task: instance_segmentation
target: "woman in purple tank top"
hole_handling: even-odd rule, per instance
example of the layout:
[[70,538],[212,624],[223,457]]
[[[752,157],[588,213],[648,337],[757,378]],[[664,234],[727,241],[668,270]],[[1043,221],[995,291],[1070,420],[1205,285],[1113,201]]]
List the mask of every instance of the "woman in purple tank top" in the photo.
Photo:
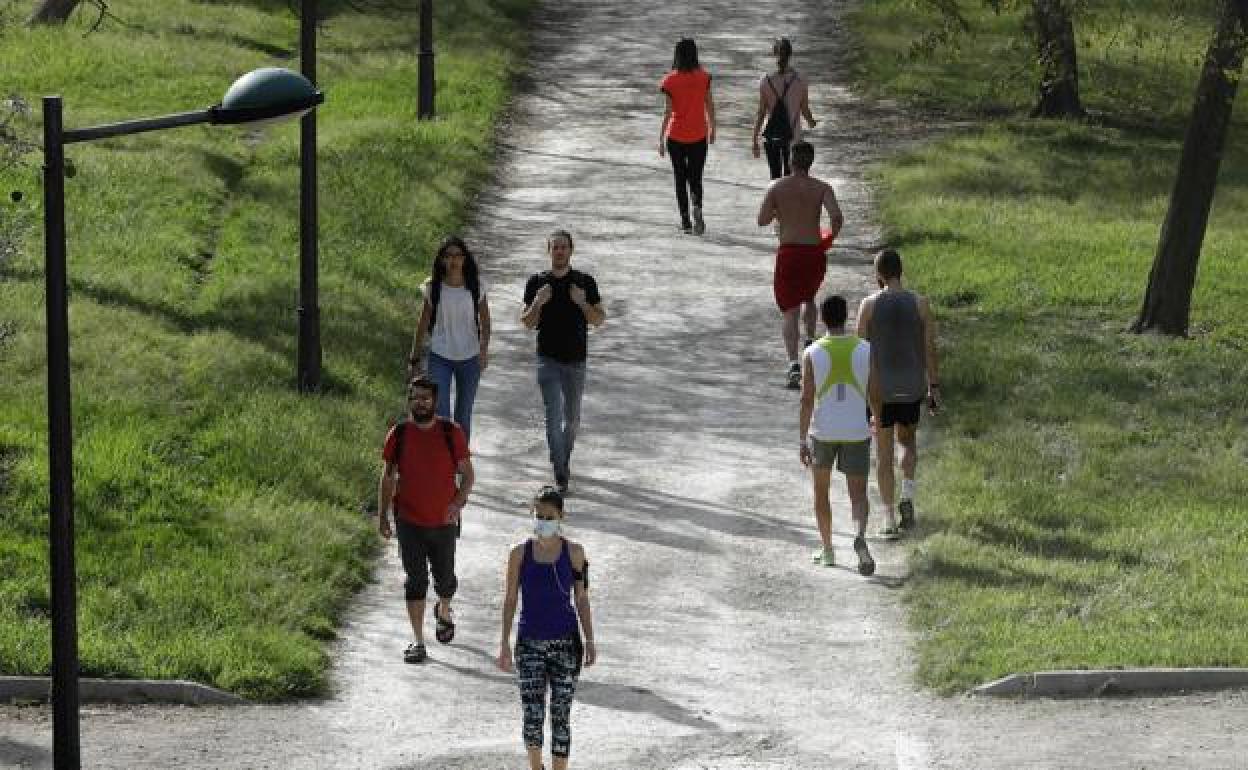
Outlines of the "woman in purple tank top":
[[[551,750],[553,770],[567,769],[570,750],[570,711],[580,668],[594,664],[596,655],[588,590],[588,564],[583,547],[562,537],[563,497],[554,487],[541,488],[533,503],[534,536],[512,549],[508,560],[498,667],[505,671],[516,670],[523,710],[523,737],[531,770],[541,770],[546,693],[550,691]],[[511,632],[518,600],[522,607],[514,653],[511,643]]]

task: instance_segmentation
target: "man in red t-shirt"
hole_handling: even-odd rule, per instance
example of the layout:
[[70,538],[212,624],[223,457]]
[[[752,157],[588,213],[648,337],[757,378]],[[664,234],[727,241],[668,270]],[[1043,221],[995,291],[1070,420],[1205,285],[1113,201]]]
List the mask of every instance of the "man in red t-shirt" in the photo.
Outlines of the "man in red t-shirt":
[[423,639],[423,624],[430,571],[439,601],[434,605],[438,642],[449,643],[455,634],[450,602],[457,587],[454,562],[459,518],[475,479],[465,434],[457,424],[435,417],[437,383],[421,374],[410,381],[408,388],[409,419],[398,423],[387,435],[383,449],[384,467],[379,484],[378,510],[380,534],[388,540],[394,533],[390,519],[390,508],[394,509],[401,559],[406,574],[405,593],[407,609],[415,640],[404,653],[405,662],[421,663],[427,654]]

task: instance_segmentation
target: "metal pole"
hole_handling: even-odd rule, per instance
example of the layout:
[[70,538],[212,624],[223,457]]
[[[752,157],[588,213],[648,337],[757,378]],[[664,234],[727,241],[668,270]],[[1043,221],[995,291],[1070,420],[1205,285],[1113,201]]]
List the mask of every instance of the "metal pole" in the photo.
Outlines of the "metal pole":
[[73,513],[72,433],[64,201],[64,163],[61,97],[53,96],[43,98],[44,148],[44,188],[46,331],[48,378],[48,400],[50,523],[49,531],[50,551],[52,630],[52,682],[54,765],[57,770],[80,768],[78,668]]
[[212,116],[212,110],[201,110],[152,118],[141,119],[91,127],[77,130],[67,130],[62,132],[62,144],[66,144],[140,133],[198,124],[208,122]]
[[418,90],[418,118],[423,119],[432,119],[435,115],[435,87],[433,39],[433,0],[421,0],[420,11]]
[[[322,354],[320,339],[318,295],[318,201],[317,178],[317,119],[315,110],[310,110],[301,118],[300,155],[301,182],[300,189],[300,282],[298,314],[298,388],[302,393],[320,390]],[[314,86],[316,82],[316,30],[318,12],[316,0],[303,0],[300,30],[300,52],[302,73]]]

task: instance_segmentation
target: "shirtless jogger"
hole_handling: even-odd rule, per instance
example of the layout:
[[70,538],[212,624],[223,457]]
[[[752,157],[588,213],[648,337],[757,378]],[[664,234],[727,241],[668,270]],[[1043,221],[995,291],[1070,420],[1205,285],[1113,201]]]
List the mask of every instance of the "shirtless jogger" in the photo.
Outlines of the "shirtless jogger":
[[[808,174],[814,158],[814,147],[806,141],[799,141],[792,146],[792,175],[772,181],[761,204],[757,221],[761,228],[778,220],[779,247],[777,251],[773,287],[776,302],[783,314],[782,333],[788,358],[787,387],[798,390],[801,383],[801,366],[799,362],[799,310],[805,327],[807,345],[814,338],[817,318],[814,298],[822,283],[826,268],[826,253],[843,226],[843,217],[832,186]],[[829,227],[821,232],[820,223],[823,209],[828,213]]]

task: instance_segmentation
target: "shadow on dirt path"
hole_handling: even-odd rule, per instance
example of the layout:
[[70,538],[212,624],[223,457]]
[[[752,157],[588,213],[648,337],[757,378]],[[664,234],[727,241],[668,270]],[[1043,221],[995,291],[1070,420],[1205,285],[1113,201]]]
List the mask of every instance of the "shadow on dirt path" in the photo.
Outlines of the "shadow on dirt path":
[[[769,39],[780,32],[795,38],[795,65],[812,79],[817,174],[835,183],[848,227],[831,254],[826,287],[848,294],[852,307],[869,286],[868,259],[879,238],[864,172],[872,161],[921,136],[924,127],[896,110],[858,101],[845,86],[844,0],[775,0],[768,3],[551,0],[535,19],[533,61],[503,132],[495,181],[479,198],[468,240],[482,256],[496,323],[491,359],[478,399],[474,438],[479,478],[459,549],[458,639],[448,647],[433,645],[428,665],[404,666],[400,654],[408,639],[397,557],[388,548],[375,584],[361,594],[335,651],[334,694],[323,701],[235,709],[85,708],[84,763],[91,767],[364,768],[514,768],[522,766],[519,700],[513,680],[494,669],[506,549],[526,535],[528,498],[549,478],[531,335],[517,323],[524,277],[545,267],[544,236],[554,227],[567,227],[578,238],[574,264],[597,275],[610,318],[591,338],[590,371],[569,507],[569,535],[584,543],[594,565],[593,593],[601,662],[585,671],[573,717],[573,765],[588,768],[1117,767],[1237,765],[1248,746],[1237,727],[1245,700],[1233,694],[1204,699],[1006,703],[937,698],[914,689],[909,636],[896,589],[905,581],[901,548],[877,543],[878,575],[866,581],[850,569],[816,569],[808,559],[815,542],[807,478],[796,458],[797,396],[784,388],[777,313],[771,299],[772,235],[753,224],[767,169],[748,152],[758,73],[769,64]],[[679,235],[668,164],[655,152],[661,104],[656,86],[681,33],[697,36],[704,64],[713,72],[721,129],[707,167],[705,238]],[[47,766],[50,731],[42,710],[0,710],[0,764]],[[851,565],[844,499],[835,502],[838,558]]]

